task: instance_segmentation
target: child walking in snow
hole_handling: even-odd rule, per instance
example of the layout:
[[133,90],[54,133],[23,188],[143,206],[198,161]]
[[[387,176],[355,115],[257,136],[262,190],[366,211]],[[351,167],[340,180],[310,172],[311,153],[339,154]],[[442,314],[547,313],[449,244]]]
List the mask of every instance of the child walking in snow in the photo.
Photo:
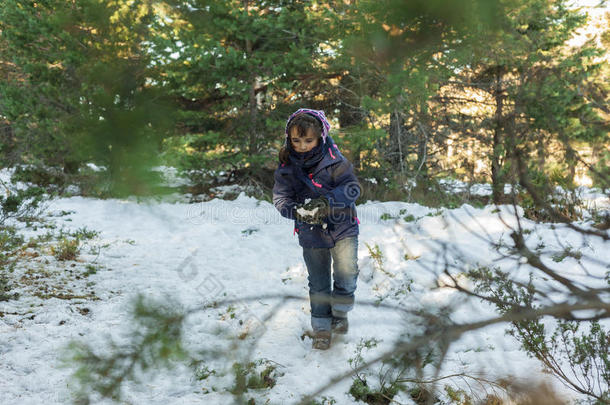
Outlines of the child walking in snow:
[[[360,193],[360,188],[351,163],[341,154],[329,134],[330,125],[322,110],[299,109],[289,117],[286,126],[285,144],[279,155],[280,164],[274,174],[273,203],[283,217],[295,220],[294,232],[298,234],[299,243],[303,250],[303,255],[308,271],[309,291],[311,310],[311,324],[314,332],[313,349],[329,349],[332,332],[344,334],[348,331],[347,313],[353,308],[358,273],[357,260],[358,235],[359,231],[355,202]],[[331,258],[333,266],[331,285]]]

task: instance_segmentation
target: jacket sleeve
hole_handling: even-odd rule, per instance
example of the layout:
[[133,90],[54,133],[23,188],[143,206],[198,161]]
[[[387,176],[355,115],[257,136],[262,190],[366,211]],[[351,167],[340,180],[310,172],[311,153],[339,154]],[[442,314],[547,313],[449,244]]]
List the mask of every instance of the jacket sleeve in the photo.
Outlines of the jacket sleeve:
[[328,193],[325,196],[329,201],[330,206],[334,208],[345,208],[353,206],[361,193],[361,189],[358,180],[354,173],[353,166],[346,158],[343,161],[333,167],[332,166],[331,176],[334,181],[335,187]]
[[273,203],[282,216],[291,219],[295,219],[294,213],[294,209],[297,204],[295,192],[289,180],[285,178],[276,170],[274,174]]

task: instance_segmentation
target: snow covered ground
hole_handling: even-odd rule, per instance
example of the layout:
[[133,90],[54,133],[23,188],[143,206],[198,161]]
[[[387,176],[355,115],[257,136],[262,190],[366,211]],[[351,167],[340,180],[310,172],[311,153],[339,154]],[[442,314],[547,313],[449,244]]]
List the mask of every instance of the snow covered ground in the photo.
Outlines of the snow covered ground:
[[[230,404],[230,363],[250,359],[274,362],[280,375],[274,388],[247,394],[259,403],[282,404],[295,402],[325,384],[330,377],[350,370],[349,361],[361,339],[378,338],[380,345],[365,354],[367,358],[391,346],[401,334],[418,332],[411,318],[398,311],[367,304],[381,302],[411,309],[452,306],[454,321],[469,322],[494,316],[493,308],[436,285],[443,285],[442,269],[451,262],[454,273],[479,265],[498,265],[509,271],[517,264],[498,257],[498,253],[485,239],[508,241],[506,224],[515,224],[509,207],[476,209],[466,205],[454,210],[438,210],[400,202],[368,202],[358,206],[361,229],[359,240],[359,282],[356,307],[350,315],[350,334],[334,338],[329,351],[312,351],[310,338],[302,336],[309,327],[306,270],[291,222],[281,217],[271,204],[241,195],[234,201],[215,200],[195,204],[72,197],[53,200],[47,210],[59,227],[74,231],[83,228],[100,232],[75,261],[59,262],[51,255],[32,257],[24,267],[17,270],[18,275],[32,274],[32,269],[45,269],[52,282],[61,283],[61,273],[85,271],[86,264],[94,262],[97,270],[87,277],[63,280],[82,294],[71,299],[33,297],[30,284],[20,286],[21,298],[0,303],[0,393],[0,404],[63,404],[71,401],[71,368],[62,366],[61,360],[70,341],[81,341],[103,348],[110,337],[119,342],[130,325],[129,306],[136,293],[161,299],[169,296],[187,309],[217,300],[236,298],[236,304],[207,310],[188,319],[184,333],[188,348],[230,347],[237,344],[225,360],[210,361],[207,366],[217,374],[199,381],[185,365],[148,375],[143,384],[127,384],[123,395],[127,404]],[[520,350],[517,342],[504,334],[507,325],[496,325],[465,336],[451,348],[440,375],[459,373],[482,374],[491,380],[505,377],[526,382],[547,379],[568,397],[579,398],[543,373],[540,364]],[[556,244],[559,251],[566,242],[604,263],[610,263],[610,248],[595,240],[584,245],[574,232],[526,222],[532,245],[543,239],[548,247]],[[340,404],[356,403],[347,392],[353,380],[347,379],[322,393]],[[291,300],[276,308],[276,313],[263,323],[278,299],[238,300],[242,298],[273,294],[301,296],[303,301]],[[576,259],[568,258],[557,266],[570,272]],[[369,247],[383,253],[381,263],[371,257]],[[400,403],[412,403],[405,393],[394,398]],[[465,388],[459,378],[443,383]]]

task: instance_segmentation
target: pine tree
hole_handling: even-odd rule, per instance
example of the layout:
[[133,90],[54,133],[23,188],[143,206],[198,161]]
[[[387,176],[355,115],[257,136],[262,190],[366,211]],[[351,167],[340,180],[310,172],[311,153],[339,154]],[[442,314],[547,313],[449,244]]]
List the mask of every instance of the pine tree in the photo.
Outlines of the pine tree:
[[283,128],[286,117],[298,107],[313,106],[319,96],[316,92],[316,83],[325,72],[324,63],[328,57],[321,47],[327,36],[325,25],[329,10],[317,2],[282,1],[258,2],[243,0],[227,0],[212,2],[192,0],[172,2],[165,20],[160,20],[158,30],[162,34],[155,39],[155,50],[161,57],[160,65],[164,71],[163,84],[181,105],[181,138],[173,141],[179,153],[187,144],[186,162],[181,163],[189,168],[223,170],[237,174],[245,168],[270,167],[277,161],[276,151],[283,140]]
[[149,168],[158,154],[159,138],[168,128],[170,114],[163,97],[150,85],[156,80],[150,63],[151,55],[147,46],[150,35],[150,26],[154,12],[149,1],[124,1],[106,2],[95,0],[67,2],[51,0],[42,2],[6,0],[0,12],[0,59],[9,65],[12,73],[5,81],[0,82],[0,110],[14,132],[21,162],[42,165],[59,166],[68,172],[74,172],[82,162],[89,161],[108,166],[116,191],[123,192],[146,188]]

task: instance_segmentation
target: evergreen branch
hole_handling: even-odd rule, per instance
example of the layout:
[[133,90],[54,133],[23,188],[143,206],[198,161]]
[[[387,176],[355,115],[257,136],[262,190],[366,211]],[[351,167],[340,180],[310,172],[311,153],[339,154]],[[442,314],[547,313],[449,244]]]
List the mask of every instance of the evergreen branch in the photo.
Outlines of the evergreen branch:
[[535,320],[544,316],[552,316],[559,317],[570,312],[582,310],[597,310],[602,309],[610,314],[610,303],[599,301],[587,302],[572,304],[565,303],[534,309],[511,311],[501,316],[482,321],[465,324],[455,324],[436,330],[431,333],[415,338],[408,342],[400,342],[391,349],[364,363],[348,372],[332,377],[329,382],[301,400],[300,404],[305,405],[329,388],[350,377],[369,368],[375,364],[391,359],[396,356],[415,351],[430,344],[430,342],[438,342],[442,341],[453,342],[460,338],[463,334],[499,323],[516,322],[528,320]]

